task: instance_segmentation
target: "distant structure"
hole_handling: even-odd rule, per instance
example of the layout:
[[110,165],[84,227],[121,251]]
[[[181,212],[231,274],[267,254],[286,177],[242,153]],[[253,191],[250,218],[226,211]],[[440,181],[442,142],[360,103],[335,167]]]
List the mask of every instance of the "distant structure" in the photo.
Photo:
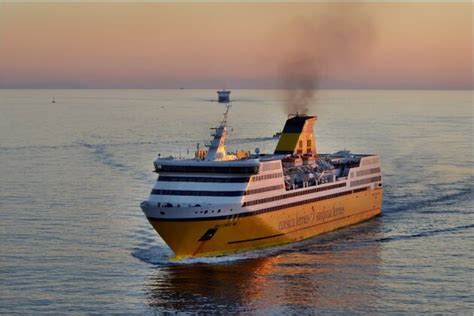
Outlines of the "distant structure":
[[55,98],[53,95],[52,103],[56,103]]
[[231,91],[223,89],[224,90],[221,90],[217,91],[218,97],[218,103],[229,103],[230,101],[230,95]]

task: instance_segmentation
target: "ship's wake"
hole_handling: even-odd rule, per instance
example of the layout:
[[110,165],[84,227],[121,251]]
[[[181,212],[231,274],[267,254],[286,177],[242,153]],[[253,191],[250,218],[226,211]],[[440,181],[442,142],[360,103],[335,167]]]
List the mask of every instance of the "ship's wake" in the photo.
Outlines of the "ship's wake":
[[[466,181],[466,186],[462,186],[450,193],[440,194],[432,191],[432,198],[426,196],[429,194],[423,194],[423,196],[417,197],[416,196],[399,198],[401,197],[390,196],[390,187],[386,185],[384,194],[385,196],[383,211],[389,213],[394,213],[408,211],[417,211],[417,213],[429,213],[428,208],[441,205],[446,206],[453,205],[468,199],[472,199],[473,193],[472,181]],[[399,203],[395,202],[397,200],[402,200],[403,202]]]
[[469,225],[464,225],[460,226],[443,228],[444,229],[424,230],[411,234],[394,236],[381,238],[382,239],[375,240],[375,242],[383,242],[381,243],[396,241],[402,241],[402,240],[434,236],[439,234],[456,233],[462,231],[468,230],[474,228],[474,223]]
[[165,244],[146,247],[138,247],[133,250],[131,254],[138,259],[149,264],[158,266],[167,265],[178,265],[201,264],[223,264],[266,257],[275,256],[282,254],[303,250],[313,242],[312,237],[311,239],[279,246],[240,252],[231,254],[216,256],[194,257],[183,258],[178,260],[175,258],[173,253]]
[[164,245],[159,245],[146,248],[135,248],[131,255],[146,263],[158,266],[169,265],[177,265],[200,264],[216,264],[229,263],[258,257],[264,255],[262,254],[253,253],[255,254],[245,253],[234,255],[211,256],[201,257],[194,257],[179,259],[180,260],[175,259],[173,252],[169,248]]
[[269,256],[278,254],[283,251],[282,247],[275,247],[266,249],[250,251],[233,254],[217,256],[193,257],[184,258],[177,260],[171,250],[164,245],[158,245],[145,248],[135,248],[131,255],[138,259],[149,264],[158,266],[169,265],[178,265],[201,264],[223,264]]

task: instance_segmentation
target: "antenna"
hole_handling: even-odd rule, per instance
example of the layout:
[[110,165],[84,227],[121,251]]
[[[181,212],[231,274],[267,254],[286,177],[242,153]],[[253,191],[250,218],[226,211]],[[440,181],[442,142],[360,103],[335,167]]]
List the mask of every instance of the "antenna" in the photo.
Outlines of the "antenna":
[[230,107],[231,107],[231,105],[229,102],[226,106],[226,110],[223,115],[223,119],[221,123],[221,125],[226,125],[227,123],[227,119]]

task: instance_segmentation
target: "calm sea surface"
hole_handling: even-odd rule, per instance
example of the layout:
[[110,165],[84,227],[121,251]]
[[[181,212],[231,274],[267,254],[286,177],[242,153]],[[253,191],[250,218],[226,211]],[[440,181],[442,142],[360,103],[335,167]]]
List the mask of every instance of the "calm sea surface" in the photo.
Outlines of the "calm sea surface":
[[[474,311],[474,218],[472,201],[474,180],[473,161],[473,91],[321,91],[311,114],[317,114],[316,133],[319,152],[333,152],[346,148],[358,153],[377,153],[381,154],[385,186],[383,215],[373,220],[289,246],[225,257],[190,260],[177,264],[169,262],[171,252],[151,227],[139,208],[139,203],[147,197],[155,179],[152,163],[158,153],[186,156],[194,151],[197,142],[203,143],[209,139],[209,128],[219,123],[224,107],[212,101],[216,96],[215,90],[0,90],[0,314],[75,313],[158,313],[166,311],[226,313],[245,312],[265,315],[277,313],[395,313],[446,312],[470,314]],[[282,106],[283,92],[275,90],[233,90],[234,100],[229,119],[233,129],[229,142],[230,149],[259,149],[263,152],[272,152],[277,142],[270,137],[282,128],[286,117]],[[57,103],[50,103],[54,94]]]

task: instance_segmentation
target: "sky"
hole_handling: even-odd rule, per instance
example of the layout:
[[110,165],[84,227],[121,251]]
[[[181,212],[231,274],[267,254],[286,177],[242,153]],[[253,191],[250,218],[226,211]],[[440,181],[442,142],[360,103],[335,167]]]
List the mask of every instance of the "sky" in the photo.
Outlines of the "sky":
[[317,76],[317,86],[325,88],[400,89],[473,89],[473,4],[468,2],[460,3],[370,3],[74,3],[0,3],[0,88],[268,88],[286,88],[289,69],[299,60],[310,60],[310,64],[298,64],[306,76]]

